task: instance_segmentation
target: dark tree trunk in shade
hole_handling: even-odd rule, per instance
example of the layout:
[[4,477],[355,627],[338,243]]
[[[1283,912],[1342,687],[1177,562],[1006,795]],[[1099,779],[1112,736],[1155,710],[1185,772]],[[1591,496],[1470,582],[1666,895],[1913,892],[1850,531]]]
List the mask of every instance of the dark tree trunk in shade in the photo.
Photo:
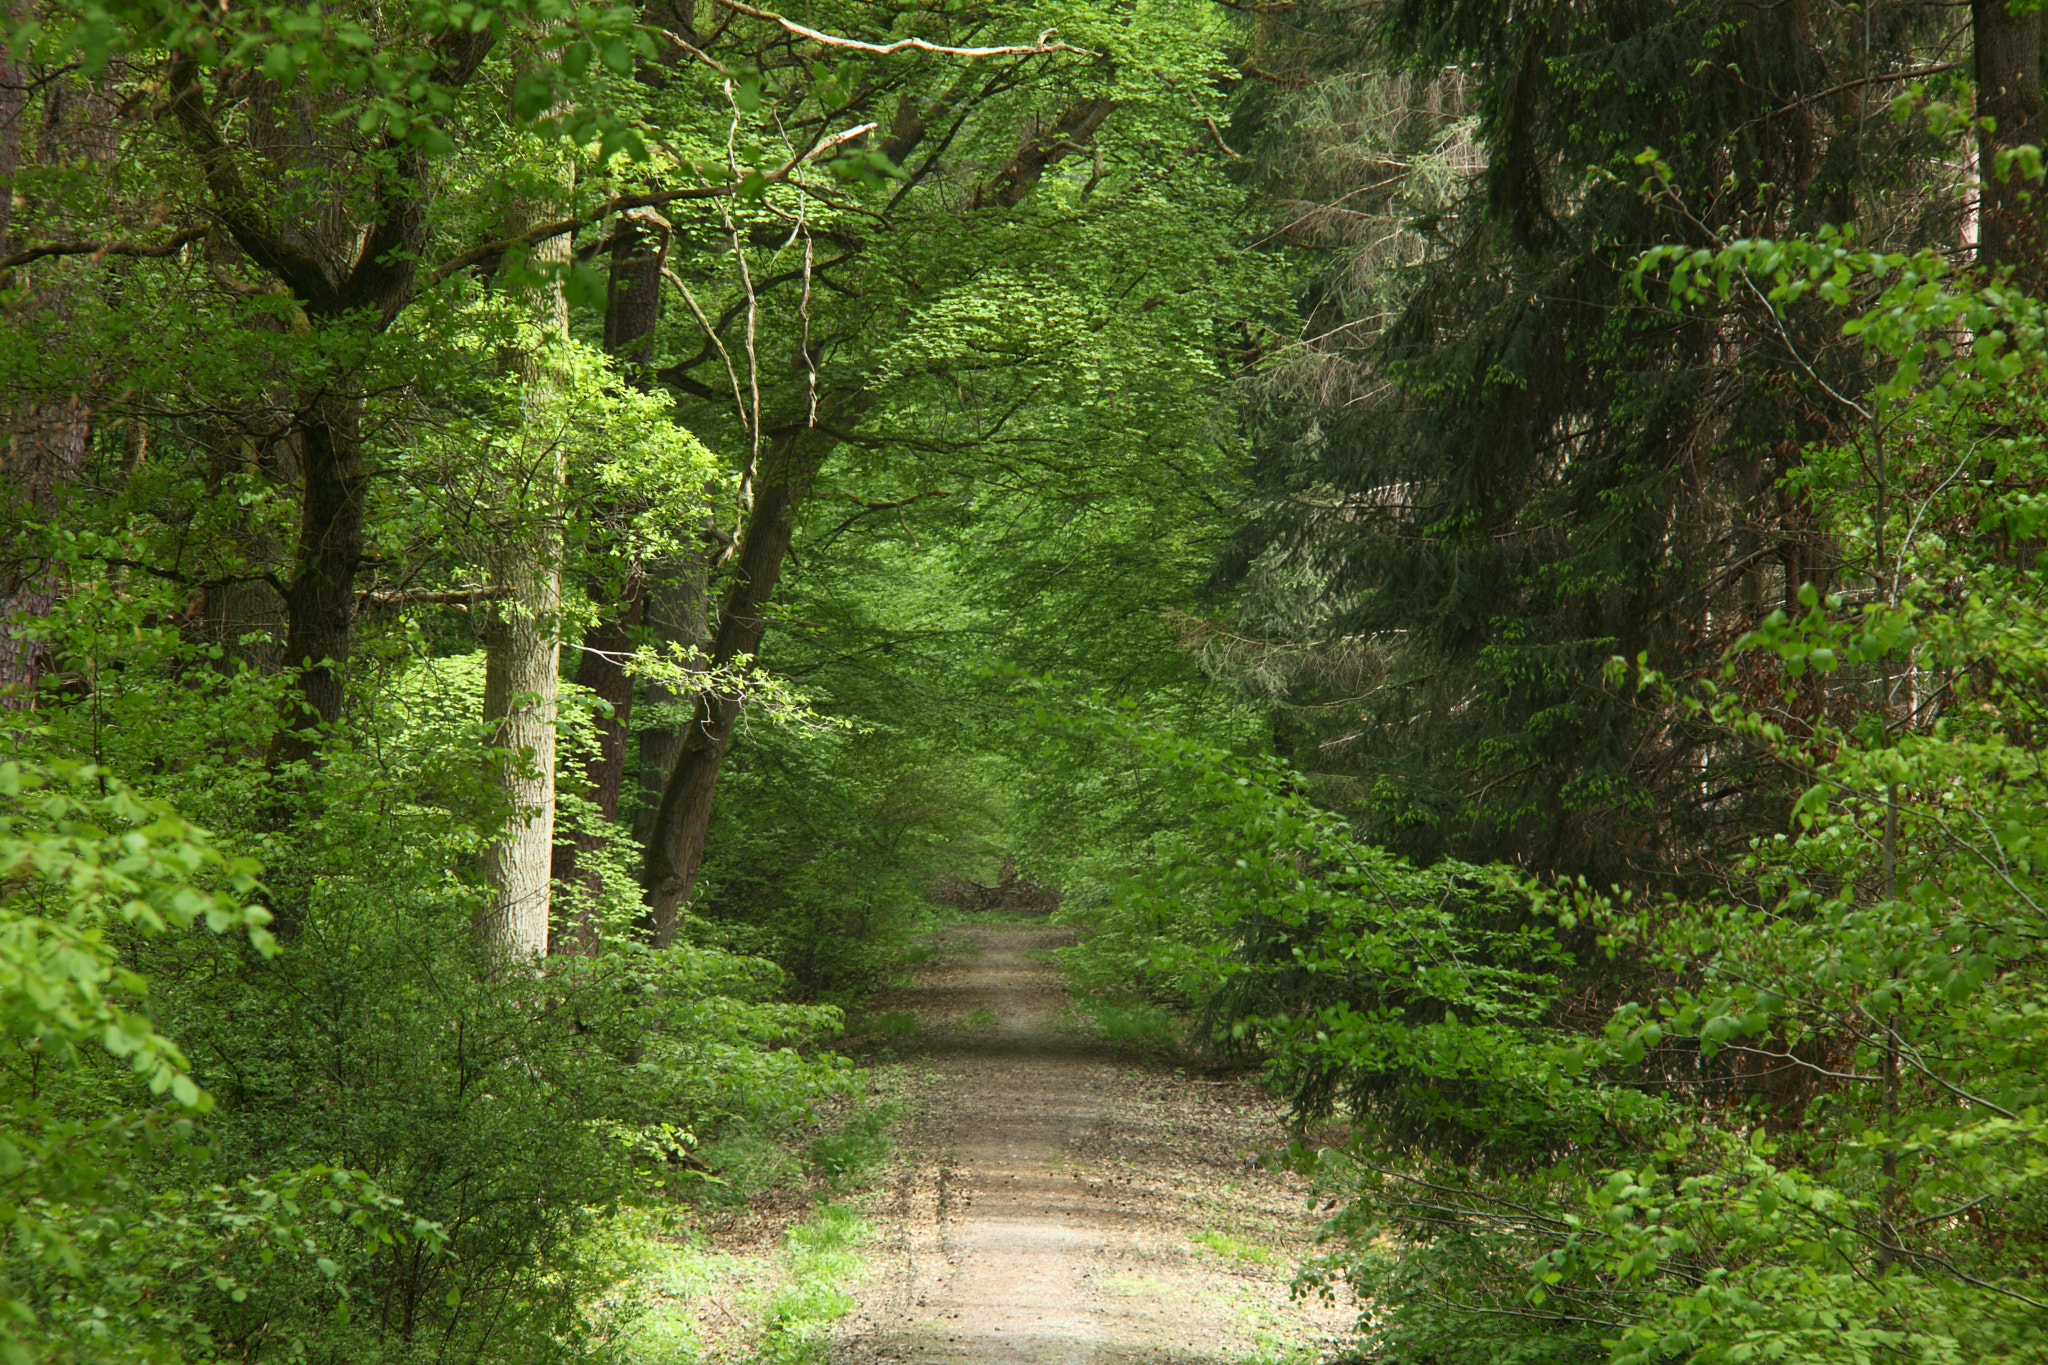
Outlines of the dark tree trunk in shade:
[[[412,300],[429,231],[428,208],[436,187],[436,172],[425,152],[392,139],[385,144],[388,157],[365,185],[370,213],[353,228],[338,212],[322,211],[310,218],[273,218],[279,199],[253,191],[209,97],[198,61],[186,55],[164,69],[162,110],[195,159],[206,187],[208,213],[251,261],[279,277],[314,331],[337,325],[380,335]],[[283,702],[269,755],[274,765],[317,758],[317,728],[337,721],[342,712],[355,589],[365,545],[366,481],[359,432],[359,402],[344,391],[306,386],[295,430],[304,487],[292,575],[284,596],[288,620],[282,659],[286,668],[302,668],[298,689]],[[446,34],[434,44],[432,80],[450,90],[466,87],[495,46],[496,34],[487,32]],[[273,151],[278,140],[262,118],[241,132],[252,150]],[[280,803],[275,814],[288,819],[288,808]]]
[[344,701],[344,667],[349,655],[350,633],[355,611],[355,577],[364,553],[367,480],[362,455],[356,402],[349,398],[324,394],[311,403],[299,429],[303,491],[295,568],[284,597],[288,621],[283,652],[284,666],[300,670],[298,690],[287,695],[270,754],[272,765],[312,760],[318,752],[318,730],[340,718]]
[[[93,381],[77,371],[78,356],[56,362],[57,381],[40,392],[27,393],[0,417],[0,710],[34,709],[39,681],[52,660],[47,644],[13,628],[15,619],[48,617],[58,601],[58,574],[25,528],[58,515],[65,492],[83,473],[95,418],[88,394]],[[114,157],[112,127],[118,104],[109,93],[119,75],[118,65],[96,80],[63,71],[44,83],[33,83],[11,52],[0,51],[0,256],[10,255],[18,246],[70,235],[75,227],[60,214],[16,223],[16,185],[24,160],[45,173],[83,166],[104,168]],[[66,263],[24,269],[4,284],[28,287],[13,313],[46,327],[53,346],[62,347],[75,285]],[[35,138],[25,148],[22,133],[31,113],[31,93],[36,94]]]
[[40,678],[50,662],[46,644],[19,632],[10,624],[20,617],[47,617],[57,602],[58,580],[54,570],[20,532],[26,524],[50,519],[66,489],[80,474],[90,438],[91,414],[81,401],[63,399],[25,405],[10,414],[9,428],[0,438],[0,521],[11,528],[0,551],[0,710],[33,710]]
[[653,336],[662,315],[663,278],[671,237],[670,223],[653,210],[642,208],[621,214],[612,239],[608,305],[605,320],[604,341],[606,350],[618,359],[633,384],[644,391],[651,383],[649,369]]
[[[645,631],[658,649],[673,644],[708,654],[712,644],[709,620],[709,559],[699,552],[665,567],[659,575],[651,576],[646,588]],[[680,752],[685,727],[679,719],[640,727],[638,756],[639,788],[633,835],[643,849],[650,841],[663,789]],[[645,700],[649,706],[675,712],[694,704],[693,693],[675,691],[659,680],[647,682]]]
[[[611,715],[597,717],[597,750],[584,764],[583,777],[604,823],[617,819],[624,776],[627,739],[631,732],[633,681],[623,663],[639,641],[644,607],[644,578],[635,571],[618,588],[595,580],[586,585],[599,614],[584,635],[574,679],[610,705]],[[636,388],[647,389],[653,336],[661,317],[663,276],[670,238],[669,222],[651,210],[640,209],[621,215],[613,235],[604,342]],[[552,878],[590,905],[599,889],[596,872],[578,864],[603,845],[600,831],[573,829],[554,846]],[[595,954],[601,927],[586,910],[549,947],[556,954]]]
[[[645,852],[643,875],[646,901],[640,926],[655,946],[664,947],[674,941],[682,909],[689,900],[703,855],[718,776],[743,699],[731,691],[707,690],[699,694],[656,813]],[[765,616],[793,538],[797,514],[816,474],[838,439],[820,429],[797,427],[772,433],[734,562],[731,583],[721,603],[711,660],[716,667],[758,653],[767,624]],[[837,402],[821,400],[821,415],[843,415],[850,404],[843,395]]]
[[1995,120],[1995,129],[1980,134],[1978,152],[1981,191],[1978,214],[1978,263],[1986,268],[2012,267],[2021,286],[2034,290],[2042,281],[2042,179],[2026,177],[2016,161],[2002,177],[1997,170],[1997,153],[2024,144],[2042,146],[2043,121],[2039,73],[2041,58],[2041,15],[2037,12],[2014,15],[2008,0],[1971,0],[1978,116]]

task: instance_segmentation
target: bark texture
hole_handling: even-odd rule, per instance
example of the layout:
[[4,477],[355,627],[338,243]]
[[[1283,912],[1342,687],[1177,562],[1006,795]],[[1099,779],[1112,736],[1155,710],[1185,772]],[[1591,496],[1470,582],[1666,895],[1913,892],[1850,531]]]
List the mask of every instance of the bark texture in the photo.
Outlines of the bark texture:
[[[646,846],[643,879],[647,900],[641,926],[656,947],[673,943],[682,908],[689,901],[702,857],[718,775],[744,698],[737,690],[712,688],[699,693],[658,806]],[[820,428],[796,427],[773,433],[734,562],[731,584],[722,600],[711,658],[716,667],[758,654],[767,623],[765,616],[792,540],[797,514],[821,465],[838,439]],[[847,405],[842,401],[820,403],[821,418]]]
[[[490,898],[473,923],[474,934],[488,961],[497,969],[535,962],[548,952],[554,843],[556,742],[559,688],[562,545],[561,508],[566,469],[561,442],[552,428],[548,398],[557,381],[550,352],[567,339],[567,304],[557,283],[529,294],[534,335],[532,348],[510,359],[524,385],[525,421],[519,468],[499,471],[502,501],[487,556],[492,584],[505,594],[491,602],[487,624],[484,717],[497,750],[491,774],[508,813],[504,834],[486,850],[481,870]],[[535,263],[559,266],[568,263],[573,239],[564,234],[534,249]]]
[[[635,686],[623,663],[638,642],[644,609],[644,576],[635,570],[615,593],[611,583],[592,580],[586,587],[600,615],[585,632],[574,679],[610,705],[611,713],[596,718],[598,750],[585,762],[582,775],[603,822],[618,818]],[[661,318],[663,276],[671,234],[667,220],[648,208],[622,214],[613,234],[604,342],[632,383],[644,391],[651,383],[648,362],[653,334]],[[582,907],[549,943],[553,953],[594,954],[601,940],[601,925],[589,908],[600,889],[595,873],[584,866],[603,841],[600,831],[576,829],[554,847],[553,875]],[[617,508],[604,520],[618,521]]]
[[[83,472],[94,419],[75,358],[53,357],[56,382],[40,392],[21,393],[0,421],[0,607],[0,710],[33,710],[39,681],[52,661],[48,645],[13,625],[19,621],[48,616],[57,603],[58,578],[24,527],[56,517],[66,488]],[[28,72],[8,53],[0,54],[0,214],[0,258],[14,252],[16,183],[24,154],[24,135],[33,108],[35,136],[26,149],[29,160],[46,169],[81,164],[104,165],[115,153],[110,128],[115,103],[105,94],[111,81],[93,82],[62,72],[42,87],[40,103],[31,105]],[[20,314],[49,329],[52,350],[60,350],[74,283],[61,262],[22,271],[29,286]],[[33,203],[28,204],[34,234],[68,235],[71,225],[61,217],[36,219]]]
[[486,850],[481,871],[491,896],[474,923],[475,936],[488,957],[499,966],[537,960],[547,951],[551,900],[550,874],[553,843],[559,643],[560,565],[558,537],[535,536],[493,558],[493,581],[512,590],[510,599],[493,603],[486,635],[485,720],[492,723],[491,744],[499,750],[492,776],[510,812],[504,835]]
[[287,667],[299,670],[299,688],[286,697],[270,755],[273,766],[315,760],[322,730],[340,718],[345,698],[345,668],[356,604],[354,579],[364,551],[367,484],[359,428],[359,405],[350,396],[328,393],[313,399],[298,429],[303,484],[295,567],[284,596],[287,619],[283,657]]
[[2043,128],[2039,70],[2041,59],[2041,17],[2038,11],[2015,16],[2007,0],[1972,0],[1971,8],[1979,116],[1995,120],[1995,129],[1980,134],[1978,153],[1980,185],[1977,262],[1988,269],[2011,267],[2022,285],[2031,290],[2042,284],[2042,178],[2024,176],[2017,161],[2002,176],[1997,173],[1997,153],[2025,144],[2041,147]]

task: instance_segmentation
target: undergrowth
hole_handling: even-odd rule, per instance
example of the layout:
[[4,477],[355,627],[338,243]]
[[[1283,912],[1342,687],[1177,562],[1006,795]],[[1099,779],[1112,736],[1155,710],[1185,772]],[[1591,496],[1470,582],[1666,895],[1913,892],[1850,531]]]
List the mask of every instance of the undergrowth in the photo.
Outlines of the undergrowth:
[[[630,1365],[809,1365],[822,1361],[832,1326],[855,1305],[851,1290],[864,1270],[860,1246],[872,1230],[850,1202],[890,1151],[890,1129],[901,1111],[895,1104],[859,1103],[818,1126],[733,1131],[703,1145],[695,1154],[705,1169],[686,1201],[632,1211],[613,1220],[602,1236],[599,1254],[614,1266],[619,1287],[606,1317],[614,1326],[616,1357]],[[801,1212],[766,1246],[749,1233],[748,1211],[778,1203]]]

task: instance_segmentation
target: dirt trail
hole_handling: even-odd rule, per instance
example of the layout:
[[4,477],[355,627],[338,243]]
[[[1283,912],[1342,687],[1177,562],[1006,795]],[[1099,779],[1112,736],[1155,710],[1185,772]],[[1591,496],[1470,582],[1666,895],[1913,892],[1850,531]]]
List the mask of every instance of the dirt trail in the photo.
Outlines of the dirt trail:
[[1236,1362],[1309,1353],[1340,1335],[1350,1315],[1340,1308],[1290,1302],[1285,1283],[1312,1230],[1298,1181],[1260,1169],[1255,1155],[1284,1141],[1272,1104],[1253,1087],[1186,1077],[1074,1027],[1063,977],[1044,955],[1072,937],[1064,930],[1007,921],[962,929],[948,952],[886,1006],[916,1014],[920,1035],[901,1051],[918,1097],[892,1187],[880,1207],[879,1271],[834,1345],[834,1365],[1085,1364],[1096,1362]]

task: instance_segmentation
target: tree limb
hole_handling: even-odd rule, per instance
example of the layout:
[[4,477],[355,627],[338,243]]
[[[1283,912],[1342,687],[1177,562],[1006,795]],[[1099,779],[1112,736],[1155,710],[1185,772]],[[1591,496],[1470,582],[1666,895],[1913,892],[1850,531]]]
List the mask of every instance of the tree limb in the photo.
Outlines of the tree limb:
[[463,588],[442,590],[434,589],[374,590],[362,593],[362,600],[368,605],[384,607],[411,605],[458,605],[469,606],[490,601],[503,600],[511,596],[511,589],[503,586],[474,586]]
[[1047,132],[1027,140],[1010,161],[973,195],[972,205],[977,208],[988,206],[1012,208],[1022,201],[1036,185],[1044,172],[1092,136],[1118,104],[1112,99],[1084,97],[1070,105]]
[[944,55],[971,57],[1007,55],[1039,55],[1064,52],[1099,58],[1105,54],[1063,43],[1046,41],[1057,33],[1056,29],[1043,30],[1036,44],[980,47],[958,47],[936,44],[920,38],[906,38],[879,44],[827,34],[771,12],[755,8],[738,0],[714,0],[717,4],[741,14],[776,24],[793,35],[809,39],[826,46],[887,55],[911,49]]
[[167,81],[172,92],[165,107],[198,160],[202,176],[223,224],[251,259],[283,280],[301,302],[325,301],[334,293],[337,282],[317,258],[280,237],[263,219],[235,164],[231,150],[201,103],[198,61],[189,55],[176,60]]
[[182,229],[162,243],[153,244],[119,241],[100,241],[96,240],[50,243],[28,248],[0,261],[0,272],[5,272],[44,258],[89,255],[98,258],[108,256],[140,258],[163,258],[177,254],[184,246],[205,236],[209,230],[204,227]]

